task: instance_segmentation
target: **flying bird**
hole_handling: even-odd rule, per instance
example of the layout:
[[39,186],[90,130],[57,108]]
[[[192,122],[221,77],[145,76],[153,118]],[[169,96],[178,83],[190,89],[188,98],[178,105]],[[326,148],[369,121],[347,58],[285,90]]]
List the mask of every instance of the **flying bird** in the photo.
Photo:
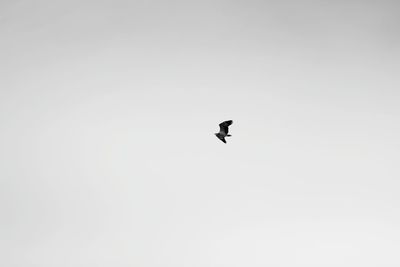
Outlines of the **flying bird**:
[[225,137],[228,137],[232,136],[228,134],[229,129],[227,128],[234,122],[231,120],[227,120],[229,121],[225,121],[219,124],[220,130],[218,133],[215,133],[216,137],[222,141],[222,142],[226,143]]

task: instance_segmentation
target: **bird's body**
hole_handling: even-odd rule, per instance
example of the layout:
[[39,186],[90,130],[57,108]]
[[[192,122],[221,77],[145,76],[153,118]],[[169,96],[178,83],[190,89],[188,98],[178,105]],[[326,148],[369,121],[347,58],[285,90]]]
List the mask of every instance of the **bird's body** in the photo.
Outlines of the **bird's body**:
[[225,121],[219,124],[220,130],[217,134],[216,132],[215,134],[219,140],[220,139],[222,142],[226,143],[225,137],[228,137],[232,136],[228,134],[229,131],[228,127],[234,122],[231,120],[227,120],[229,121]]

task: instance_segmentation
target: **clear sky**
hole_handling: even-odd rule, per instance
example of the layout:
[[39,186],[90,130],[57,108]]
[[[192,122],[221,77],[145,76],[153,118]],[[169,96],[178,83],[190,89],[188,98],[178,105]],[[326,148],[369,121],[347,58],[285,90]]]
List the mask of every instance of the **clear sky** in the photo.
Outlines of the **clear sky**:
[[[400,123],[400,1],[168,1],[2,0],[0,4],[0,221],[0,266],[15,267],[208,267],[251,267],[255,266],[304,267],[347,266],[380,267],[400,265]],[[214,136],[220,122],[232,118],[231,137],[225,145]]]

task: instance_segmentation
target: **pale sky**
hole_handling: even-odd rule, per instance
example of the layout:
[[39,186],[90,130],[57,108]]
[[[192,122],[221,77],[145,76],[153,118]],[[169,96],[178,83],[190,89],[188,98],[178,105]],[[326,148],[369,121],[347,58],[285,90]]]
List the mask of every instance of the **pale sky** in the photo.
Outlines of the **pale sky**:
[[[288,267],[373,267],[400,266],[400,123],[400,1],[170,1],[2,0],[0,7],[0,267],[251,267],[255,266]],[[227,145],[214,136],[221,121],[234,120]]]

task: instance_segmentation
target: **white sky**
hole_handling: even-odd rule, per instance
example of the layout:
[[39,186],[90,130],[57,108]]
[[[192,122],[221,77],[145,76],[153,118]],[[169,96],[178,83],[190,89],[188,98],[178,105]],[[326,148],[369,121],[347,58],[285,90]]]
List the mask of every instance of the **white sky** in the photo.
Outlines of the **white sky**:
[[[285,267],[364,266],[400,266],[400,234],[400,124],[400,34],[399,1],[52,1],[2,0],[0,4],[0,234],[0,266],[25,267],[113,266],[158,267],[205,267],[280,266]],[[220,121],[234,119],[226,146],[214,136]]]

